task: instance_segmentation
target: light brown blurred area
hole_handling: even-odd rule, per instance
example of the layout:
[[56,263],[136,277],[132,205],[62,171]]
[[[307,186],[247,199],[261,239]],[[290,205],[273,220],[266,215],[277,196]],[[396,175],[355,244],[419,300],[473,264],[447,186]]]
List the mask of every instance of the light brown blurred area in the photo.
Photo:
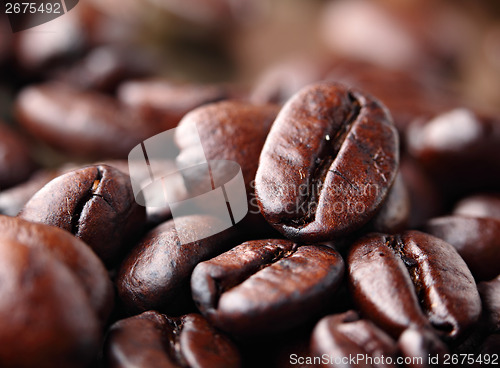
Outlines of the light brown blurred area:
[[339,59],[359,62],[418,75],[435,76],[445,81],[446,85],[472,105],[497,111],[500,104],[500,8],[498,1],[362,0],[148,0],[83,0],[69,13],[53,21],[26,31],[12,34],[4,17],[0,23],[0,64],[9,66],[2,68],[2,85],[15,78],[15,86],[34,81],[75,74],[70,67],[79,63],[92,72],[104,74],[118,62],[104,52],[91,54],[98,47],[111,45],[120,47],[119,61],[144,59],[148,61],[139,75],[162,77],[183,81],[210,82],[230,81],[251,90],[271,68],[299,61],[304,64],[316,63],[326,65]]

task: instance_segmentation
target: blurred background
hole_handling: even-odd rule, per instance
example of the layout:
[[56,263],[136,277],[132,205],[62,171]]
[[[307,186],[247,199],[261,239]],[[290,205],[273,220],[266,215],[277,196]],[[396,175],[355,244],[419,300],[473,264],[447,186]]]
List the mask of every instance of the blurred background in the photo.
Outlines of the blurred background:
[[[67,86],[67,96],[82,90],[74,99],[84,99],[92,95],[107,96],[106,103],[140,112],[138,120],[163,120],[161,124],[154,122],[119,152],[97,154],[95,158],[125,158],[128,151],[137,141],[174,126],[186,112],[201,104],[227,98],[243,99],[258,103],[282,103],[303,85],[326,78],[340,81],[366,90],[382,100],[390,109],[398,128],[403,133],[410,122],[419,116],[436,114],[451,106],[465,105],[492,114],[498,114],[500,102],[500,3],[495,0],[465,1],[405,0],[142,0],[82,0],[68,13],[52,21],[24,31],[13,33],[5,13],[0,20],[0,118],[29,140],[35,166],[55,166],[70,160],[88,160],[88,150],[72,150],[55,143],[14,112],[25,107],[18,99],[19,91],[28,86],[57,81]],[[48,113],[54,110],[44,99],[37,108]]]

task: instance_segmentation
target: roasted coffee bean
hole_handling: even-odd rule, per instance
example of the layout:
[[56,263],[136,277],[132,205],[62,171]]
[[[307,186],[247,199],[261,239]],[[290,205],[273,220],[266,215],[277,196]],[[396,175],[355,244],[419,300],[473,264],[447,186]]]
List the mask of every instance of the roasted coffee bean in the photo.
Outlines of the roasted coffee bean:
[[0,191],[26,180],[34,170],[36,166],[31,156],[26,142],[17,134],[0,121]]
[[489,218],[482,218],[459,216],[447,216],[430,220],[424,227],[424,231],[444,240],[454,246],[467,264],[473,275],[478,281],[491,279],[500,273],[500,220]]
[[459,201],[454,207],[453,214],[457,215],[475,217],[479,217],[494,218],[500,220],[500,194],[479,194],[477,195],[469,196]]
[[183,116],[190,111],[200,106],[210,103],[230,98],[232,94],[228,86],[220,85],[176,84],[167,80],[155,79],[149,80],[139,80],[126,82],[119,87],[118,92],[118,99],[125,105],[139,112],[142,117],[153,124],[157,133],[170,129],[175,128]]
[[[409,368],[444,367],[445,354],[450,354],[446,346],[434,333],[429,330],[415,328],[411,327],[404,331],[401,335],[398,341],[398,347],[402,355],[407,358],[404,366]],[[432,364],[431,358],[438,363],[436,364]]]
[[408,224],[410,213],[410,198],[401,174],[399,172],[379,212],[375,216],[371,222],[371,225],[374,231],[388,233],[397,233],[406,229]]
[[407,134],[408,151],[427,171],[431,173],[434,180],[441,186],[443,194],[448,198],[453,199],[457,196],[471,191],[498,190],[498,182],[500,178],[500,162],[497,158],[500,154],[500,122],[497,116],[482,115],[465,108],[458,108],[450,111],[446,111],[431,118],[418,120],[410,125]]
[[52,256],[67,266],[72,271],[82,284],[84,290],[88,296],[90,304],[103,324],[105,323],[110,314],[113,307],[114,298],[114,294],[110,278],[103,264],[91,249],[84,243],[68,233],[56,227],[32,223],[21,219],[4,216],[0,216],[0,232],[3,238],[8,238],[21,243],[29,247],[38,248],[42,248],[48,252]]
[[[457,7],[450,7],[445,3],[415,3],[404,6],[396,6],[383,2],[348,1],[350,2],[332,2],[323,10],[322,25],[322,36],[327,46],[336,54],[352,60],[363,60],[392,69],[400,69],[412,72],[429,69],[433,69],[443,72],[448,70],[469,50],[465,46],[472,33],[470,21],[457,11]],[[453,17],[453,23],[448,20]]]
[[482,303],[483,309],[483,318],[485,319],[488,330],[496,333],[500,332],[500,275],[495,278],[489,281],[483,281],[478,284],[478,289],[481,296]]
[[300,246],[288,240],[256,240],[246,242],[208,261],[202,262],[194,269],[191,279],[191,288],[194,301],[200,310],[216,327],[235,335],[250,335],[263,334],[291,328],[303,322],[328,306],[335,300],[334,293],[343,279],[344,263],[340,255],[334,250],[325,246]]
[[205,215],[194,215],[177,218],[166,222],[151,230],[134,248],[128,255],[120,267],[116,282],[119,295],[129,309],[135,311],[144,311],[150,309],[158,309],[162,311],[172,311],[176,312],[184,307],[190,299],[189,280],[192,271],[197,264],[233,247],[236,234],[234,227],[211,236],[185,244],[181,244],[181,238],[202,233],[213,233],[213,229],[221,228],[221,220]]
[[28,246],[10,238],[0,237],[0,294],[4,296],[0,303],[0,365],[7,368],[58,367],[87,367],[96,355],[99,343],[99,324],[85,291],[80,282],[70,269],[39,246]]
[[386,109],[375,100],[337,84],[325,82],[306,87],[293,96],[281,110],[273,125],[263,148],[256,177],[256,195],[262,213],[269,223],[289,238],[307,242],[322,241],[348,234],[360,227],[373,217],[385,198],[396,176],[398,164],[398,136]]
[[106,45],[93,49],[82,59],[75,64],[56,73],[56,79],[83,89],[106,92],[113,92],[121,82],[127,79],[144,77],[151,74],[155,67],[155,62],[153,57],[144,49],[137,48],[132,54],[127,47],[113,45]]
[[467,334],[477,321],[481,312],[481,302],[473,277],[464,261],[452,246],[439,238],[416,231],[408,231],[399,235],[391,236],[375,233],[367,235],[354,243],[348,255],[348,266],[349,282],[354,300],[361,313],[396,337],[408,327],[434,328],[442,337],[454,339]]
[[[176,142],[180,150],[177,162],[185,167],[189,162],[197,162],[203,158],[192,156],[200,151],[193,152],[192,147],[196,142],[191,135],[195,132],[191,129],[192,124],[196,124],[197,132],[202,139],[203,150],[207,160],[233,160],[241,166],[247,192],[253,191],[252,182],[255,178],[260,154],[270,128],[279,110],[278,105],[256,105],[244,102],[234,101],[225,101],[198,108],[185,116],[179,124],[176,130]],[[192,185],[196,178],[190,177],[187,184]]]
[[215,329],[201,316],[197,314],[190,314],[175,318],[153,311],[148,311],[136,316],[119,321],[110,327],[105,346],[105,358],[108,368],[120,368],[137,367],[160,368],[174,367],[236,368],[241,366],[240,356],[236,347],[229,339]]
[[401,160],[400,171],[403,177],[404,182],[407,187],[410,200],[410,206],[411,208],[408,226],[409,229],[419,228],[423,225],[430,219],[438,216],[443,213],[443,207],[442,198],[435,184],[424,170],[412,159],[406,157]]
[[0,191],[0,214],[11,216],[16,216],[32,196],[42,188],[46,184],[59,175],[56,170],[41,170],[36,172],[26,181],[11,188]]
[[142,230],[145,219],[145,209],[136,203],[133,195],[129,177],[113,167],[105,165],[90,166],[70,172],[58,177],[47,184],[28,201],[19,215],[23,219],[59,227],[72,233],[89,245],[106,264],[111,265],[123,256],[131,242],[135,240]]
[[[318,362],[317,366],[326,367],[358,367],[369,368],[373,367],[382,368],[396,367],[397,366],[389,361],[395,361],[397,352],[396,343],[392,338],[370,321],[361,319],[355,311],[349,311],[343,314],[327,316],[320,320],[315,327],[311,337],[311,350],[316,357]],[[363,360],[353,364],[351,358],[363,356]],[[325,362],[322,358],[326,356],[331,358]]]
[[77,157],[102,159],[107,158],[125,158],[133,147],[151,135],[148,124],[142,120],[132,111],[122,106],[113,98],[94,92],[83,92],[67,84],[57,83],[49,83],[40,85],[27,87],[21,91],[17,98],[15,108],[18,121],[26,130],[37,138],[57,149]]

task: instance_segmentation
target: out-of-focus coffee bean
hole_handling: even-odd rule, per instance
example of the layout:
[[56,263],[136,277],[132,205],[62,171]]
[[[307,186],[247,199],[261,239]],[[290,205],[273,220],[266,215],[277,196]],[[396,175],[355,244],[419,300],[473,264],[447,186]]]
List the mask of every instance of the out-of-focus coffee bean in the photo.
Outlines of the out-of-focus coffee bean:
[[289,238],[309,242],[328,240],[345,235],[359,228],[373,217],[386,197],[397,173],[399,157],[397,133],[385,108],[375,100],[360,93],[333,83],[323,82],[306,87],[293,96],[285,105],[274,122],[262,151],[256,177],[256,196],[262,213],[268,222]]
[[123,46],[109,45],[105,45],[91,50],[85,57],[70,67],[56,72],[56,79],[63,81],[68,84],[79,87],[83,89],[94,90],[105,92],[113,92],[120,83],[127,79],[144,77],[152,74],[155,67],[155,62],[152,55],[147,54],[146,50],[132,49]]
[[220,329],[239,336],[262,334],[291,328],[305,321],[311,316],[331,305],[334,300],[333,294],[341,283],[344,270],[344,263],[340,255],[334,250],[325,246],[299,246],[291,241],[283,240],[257,240],[244,243],[208,261],[202,262],[194,269],[191,279],[191,288],[194,301],[203,314]]
[[84,92],[66,84],[56,83],[49,83],[40,85],[27,87],[21,91],[17,98],[15,109],[18,121],[30,134],[57,149],[77,157],[102,159],[107,158],[125,158],[133,147],[151,135],[148,124],[127,108],[122,107],[114,98],[94,92]]
[[367,235],[354,243],[348,255],[348,264],[349,282],[355,303],[364,315],[396,337],[407,328],[413,326],[425,328],[433,327],[442,337],[455,339],[468,333],[478,320],[481,312],[481,303],[474,279],[464,261],[450,244],[436,237],[416,231],[408,231],[399,235],[391,236],[375,233]]
[[489,218],[480,218],[460,216],[447,216],[430,220],[424,227],[424,231],[442,239],[454,246],[467,264],[472,273],[478,281],[491,279],[500,273],[500,220]]
[[500,220],[500,194],[477,194],[465,198],[459,201],[455,206],[453,212],[454,215],[474,217],[479,217],[494,218]]
[[109,330],[105,347],[105,360],[110,368],[142,367],[155,368],[180,367],[235,368],[242,366],[237,347],[225,336],[214,328],[201,316],[197,314],[190,314],[174,318],[165,315],[154,311],[148,311],[139,315],[116,322]]
[[348,1],[332,2],[324,9],[322,23],[322,36],[326,43],[334,53],[352,59],[372,62],[382,66],[396,69],[417,70],[427,69],[446,70],[458,62],[473,40],[473,26],[465,15],[444,3],[428,5],[421,2],[416,6],[406,3],[401,6],[391,6],[385,2],[369,2],[359,1]]
[[411,208],[408,228],[419,228],[430,219],[443,213],[443,201],[437,188],[427,173],[413,160],[405,156],[401,161],[400,170],[407,188],[410,199]]
[[486,321],[488,329],[492,332],[500,332],[500,275],[495,278],[489,281],[483,281],[478,284],[478,289],[481,296],[483,308],[483,315]]
[[375,216],[371,222],[374,231],[388,233],[397,233],[406,229],[408,224],[409,218],[411,211],[409,194],[402,176],[399,172],[379,212]]
[[[232,228],[208,237],[186,244],[181,243],[180,238],[194,234],[207,233],[222,226],[221,220],[205,215],[192,215],[169,220],[150,231],[134,248],[127,256],[121,265],[116,281],[119,295],[129,309],[135,311],[144,311],[150,309],[158,309],[162,311],[169,311],[177,313],[188,305],[190,299],[189,280],[193,269],[200,262],[210,258],[234,246],[237,232]],[[179,235],[176,226],[184,233]]]
[[[360,318],[356,312],[351,311],[342,314],[327,316],[320,320],[315,327],[311,339],[311,350],[318,358],[329,357],[326,362],[321,358],[322,363],[316,366],[327,367],[359,367],[370,368],[374,367],[387,368],[397,367],[391,363],[380,363],[395,360],[397,351],[396,342],[388,335],[371,322]],[[359,357],[364,356],[363,361],[351,364],[352,357]],[[370,363],[369,359],[379,363]]]
[[82,284],[82,286],[89,298],[90,304],[103,324],[105,323],[113,307],[113,288],[105,267],[92,250],[85,244],[76,238],[56,227],[32,223],[21,219],[4,216],[0,216],[0,230],[3,238],[9,238],[29,247],[40,248],[46,250],[59,261],[65,264],[76,276]]
[[176,127],[183,116],[190,111],[202,105],[227,99],[232,96],[232,92],[228,86],[222,85],[178,84],[167,80],[157,79],[145,80],[130,81],[122,84],[118,90],[118,99],[125,105],[138,111],[144,119],[150,122],[156,132],[160,132]]
[[481,116],[471,110],[463,108],[458,108],[441,114],[427,120],[419,120],[411,124],[407,132],[408,151],[432,176],[434,180],[441,185],[443,194],[449,198],[469,191],[498,190],[498,183],[500,179],[500,166],[498,158],[500,154],[500,121],[494,116]]
[[[408,359],[404,366],[410,368],[444,367],[444,362],[446,358],[445,354],[449,354],[449,351],[446,346],[434,333],[429,330],[410,327],[401,334],[398,341],[398,347],[403,357]],[[431,357],[439,363],[437,364],[431,364]]]
[[21,182],[27,179],[34,170],[36,166],[30,154],[27,143],[19,135],[0,121],[0,190],[3,190]]
[[121,258],[129,247],[137,238],[141,232],[145,221],[145,209],[135,202],[129,177],[113,167],[102,165],[90,166],[70,172],[58,177],[47,184],[30,199],[19,214],[21,218],[31,221],[56,226],[68,231],[89,245],[107,265],[111,265]]
[[25,245],[11,238],[1,237],[0,242],[0,294],[7,296],[0,303],[0,364],[4,367],[47,367],[87,367],[96,355],[99,344],[99,324],[85,291],[80,282],[67,266],[57,260],[40,247]]
[[44,74],[50,68],[67,62],[73,60],[83,52],[86,47],[87,38],[80,22],[80,18],[79,7],[75,7],[75,9],[51,21],[38,26],[34,29],[16,33],[14,48],[17,66],[22,69],[23,74],[32,75],[39,73]]

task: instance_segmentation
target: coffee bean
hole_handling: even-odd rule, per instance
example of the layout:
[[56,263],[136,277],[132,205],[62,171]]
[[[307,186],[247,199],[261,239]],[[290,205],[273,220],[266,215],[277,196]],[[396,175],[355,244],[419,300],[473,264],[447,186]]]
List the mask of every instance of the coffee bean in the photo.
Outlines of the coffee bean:
[[2,367],[76,367],[87,367],[96,355],[99,343],[99,324],[85,291],[80,282],[70,269],[39,246],[28,246],[10,238],[0,237],[0,294],[5,296],[0,303],[0,363]]
[[[395,361],[397,352],[396,343],[392,338],[370,321],[361,319],[355,311],[349,311],[342,314],[329,316],[325,317],[318,322],[313,331],[311,338],[311,349],[316,357],[331,357],[331,361],[326,362],[321,359],[322,364],[318,364],[318,366],[325,367],[364,367],[368,368],[375,367],[396,367],[395,364],[388,363],[382,364],[381,361],[387,362],[391,360]],[[351,362],[352,357],[360,358],[358,357],[363,356],[363,361],[358,362],[358,364]],[[369,359],[378,363],[371,364]]]
[[344,263],[340,255],[334,250],[325,246],[302,246],[286,240],[257,240],[246,242],[208,261],[202,262],[194,269],[191,279],[191,288],[194,301],[202,313],[219,328],[236,335],[248,335],[263,334],[291,328],[303,322],[334,302],[333,294],[343,279]]
[[472,110],[464,108],[456,108],[456,109],[443,112],[428,119],[421,119],[411,124],[407,133],[408,151],[433,177],[436,182],[441,186],[443,194],[447,198],[453,199],[457,196],[473,191],[498,190],[498,181],[500,177],[500,166],[497,158],[500,154],[500,122],[496,116],[483,115]]
[[222,225],[219,219],[205,215],[193,215],[178,218],[166,222],[151,230],[134,248],[128,255],[120,267],[117,278],[116,283],[120,297],[129,309],[135,311],[144,311],[150,309],[158,309],[164,311],[175,311],[182,310],[190,300],[189,281],[192,271],[197,264],[226,250],[233,246],[236,233],[233,228],[202,239],[185,244],[181,243],[180,238],[192,234],[206,233],[218,228]]
[[483,307],[483,318],[485,319],[487,328],[491,332],[500,332],[500,275],[495,278],[489,281],[483,281],[478,284],[478,289],[481,296],[482,303]]
[[256,177],[256,195],[262,213],[269,223],[289,238],[309,242],[322,241],[348,234],[365,224],[377,211],[385,198],[395,178],[398,165],[398,137],[385,108],[372,98],[333,83],[324,82],[306,87],[293,96],[281,110],[273,125],[263,148]]
[[223,85],[181,84],[176,84],[167,80],[157,79],[145,80],[129,81],[122,84],[117,91],[118,99],[125,105],[139,112],[142,117],[153,124],[157,133],[170,129],[175,128],[183,116],[193,109],[206,104],[230,98],[232,93],[228,87]]
[[109,330],[105,347],[105,359],[109,367],[117,368],[138,367],[158,368],[177,367],[235,368],[241,366],[238,350],[230,340],[211,326],[203,317],[197,314],[190,314],[175,318],[153,311],[148,311],[139,315],[116,322]]
[[107,265],[111,265],[119,259],[141,232],[145,219],[145,209],[137,204],[134,199],[129,177],[116,169],[105,165],[90,166],[67,173],[51,181],[33,196],[24,207],[19,215],[23,219],[59,227],[70,232],[90,246]]
[[454,209],[453,214],[457,215],[475,217],[479,217],[494,218],[500,220],[500,194],[480,194],[476,195],[470,196],[461,200],[456,204]]
[[500,220],[489,218],[482,218],[459,216],[447,216],[430,220],[423,228],[426,232],[444,240],[455,247],[466,263],[474,276],[478,281],[491,279],[500,273]]
[[[225,101],[208,105],[194,110],[185,116],[179,124],[176,130],[176,142],[180,150],[177,162],[185,167],[187,163],[203,159],[192,155],[200,151],[193,152],[192,147],[195,143],[192,136],[194,132],[191,128],[192,124],[196,124],[197,132],[201,138],[201,142],[205,156],[207,160],[233,160],[241,166],[247,192],[253,190],[251,183],[255,178],[260,154],[270,128],[279,110],[277,105],[256,105],[244,102],[234,101]],[[191,185],[197,185],[192,183],[196,178],[190,177],[186,184]]]
[[83,89],[112,93],[120,83],[128,79],[144,77],[151,74],[155,67],[155,60],[146,50],[137,48],[134,53],[130,53],[130,49],[124,46],[112,45],[107,45],[93,48],[86,56],[70,67],[65,68],[56,72],[55,79]]
[[355,303],[364,315],[396,337],[407,328],[413,326],[425,328],[433,327],[441,336],[453,339],[465,335],[476,323],[481,312],[481,303],[474,280],[466,264],[451,245],[436,237],[416,231],[407,231],[400,235],[390,236],[375,233],[367,235],[355,242],[349,252],[348,261],[349,282]]
[[32,223],[21,219],[4,216],[0,216],[0,230],[2,237],[11,239],[31,248],[41,248],[48,252],[53,257],[67,266],[74,274],[81,283],[90,303],[103,325],[106,322],[113,308],[114,296],[112,284],[104,265],[90,248],[84,243],[68,233],[56,227]]
[[[446,358],[445,354],[450,354],[445,344],[433,333],[429,330],[416,328],[411,327],[404,331],[401,335],[398,341],[398,347],[404,357],[408,359],[404,366],[408,368],[446,367],[444,363]],[[431,364],[431,357],[439,363],[437,364]]]
[[31,156],[26,142],[15,132],[0,121],[0,191],[26,180],[34,170],[36,166]]
[[407,187],[410,199],[410,206],[411,208],[408,228],[413,229],[418,228],[425,224],[430,219],[438,216],[443,213],[443,199],[431,177],[428,175],[418,163],[408,157],[404,157],[401,161],[400,169],[404,182]]
[[22,90],[17,98],[15,108],[18,121],[27,131],[39,139],[59,150],[77,157],[102,159],[107,158],[125,158],[131,149],[151,134],[146,122],[142,121],[134,112],[121,106],[118,102],[111,97],[94,92],[83,92],[67,84],[55,83],[49,83],[28,87]]
[[409,194],[401,174],[399,172],[380,210],[371,221],[372,230],[377,232],[392,233],[397,233],[406,229],[408,224],[410,213],[410,201]]

